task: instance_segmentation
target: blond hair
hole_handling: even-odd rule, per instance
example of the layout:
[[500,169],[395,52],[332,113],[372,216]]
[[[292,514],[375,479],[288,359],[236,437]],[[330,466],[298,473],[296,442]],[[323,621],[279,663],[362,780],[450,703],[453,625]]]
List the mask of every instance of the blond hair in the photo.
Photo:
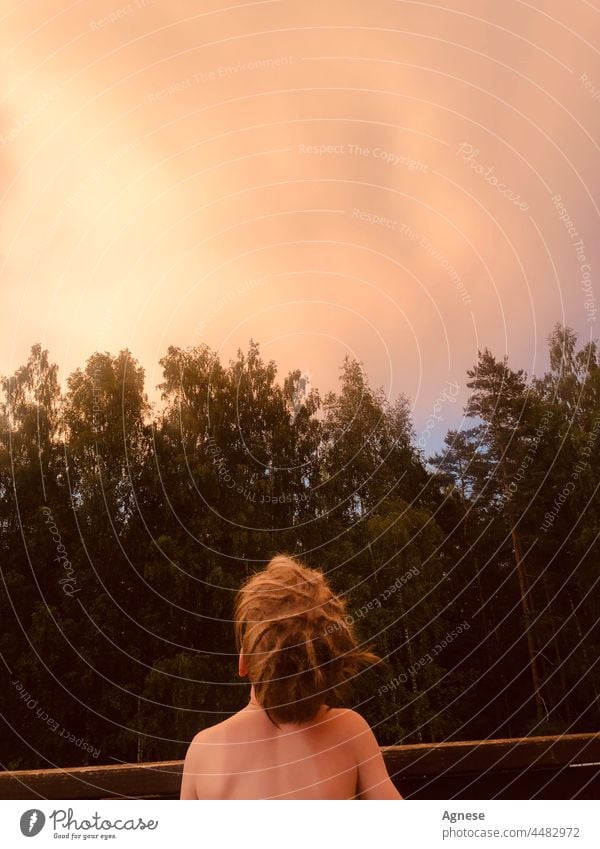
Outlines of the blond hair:
[[281,554],[273,558],[265,569],[251,576],[240,589],[235,603],[235,626],[238,649],[243,655],[257,700],[274,723],[300,723],[313,719],[322,705],[338,701],[347,682],[362,667],[378,662],[379,658],[369,650],[360,648],[352,626],[347,620],[345,601],[334,595],[322,571],[309,568],[293,557]]

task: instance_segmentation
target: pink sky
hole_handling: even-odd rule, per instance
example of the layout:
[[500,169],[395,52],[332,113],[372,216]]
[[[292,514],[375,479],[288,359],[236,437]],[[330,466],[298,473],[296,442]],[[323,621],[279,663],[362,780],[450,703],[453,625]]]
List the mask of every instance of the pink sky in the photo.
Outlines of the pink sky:
[[458,403],[447,409],[435,441],[460,420],[467,369],[475,363],[477,348],[486,346],[531,373],[545,369],[545,338],[557,320],[577,328],[582,340],[596,334],[600,109],[600,9],[586,0],[540,2],[453,0],[443,3],[290,0],[244,3],[143,0],[62,4],[54,0],[4,1],[0,7],[1,102],[0,107],[0,291],[0,374],[14,371],[37,340],[50,349],[64,376],[96,349],[116,351],[127,345],[146,367],[148,391],[160,380],[158,361],[170,343],[184,346],[206,342],[227,358],[252,337],[282,369],[304,368],[322,390],[335,387],[339,365],[347,352],[363,361],[373,382],[392,396],[406,392],[422,425],[449,379],[461,385]]

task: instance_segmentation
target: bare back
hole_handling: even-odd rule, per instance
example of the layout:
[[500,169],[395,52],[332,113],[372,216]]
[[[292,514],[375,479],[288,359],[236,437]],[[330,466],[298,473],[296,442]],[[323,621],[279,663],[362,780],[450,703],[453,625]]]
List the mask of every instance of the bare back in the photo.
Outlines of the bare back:
[[248,706],[227,720],[197,734],[190,746],[186,757],[181,795],[182,799],[302,799],[401,798],[390,780],[374,735],[365,720],[353,711],[322,707],[314,721],[297,725],[275,726],[261,707],[251,702]]

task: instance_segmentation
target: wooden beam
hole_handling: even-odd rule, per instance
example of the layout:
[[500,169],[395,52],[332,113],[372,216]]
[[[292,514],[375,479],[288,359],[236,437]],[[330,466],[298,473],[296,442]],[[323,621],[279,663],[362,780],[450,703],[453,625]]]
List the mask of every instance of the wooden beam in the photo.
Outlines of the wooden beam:
[[484,740],[480,741],[465,741],[434,744],[422,744],[383,748],[389,772],[404,775],[440,775],[446,773],[480,773],[492,770],[511,771],[527,769],[553,768],[580,763],[600,762],[600,733]]
[[149,763],[80,767],[76,768],[6,772],[0,774],[0,799],[27,799],[34,798],[59,799],[141,798],[178,796],[183,766],[183,760]]

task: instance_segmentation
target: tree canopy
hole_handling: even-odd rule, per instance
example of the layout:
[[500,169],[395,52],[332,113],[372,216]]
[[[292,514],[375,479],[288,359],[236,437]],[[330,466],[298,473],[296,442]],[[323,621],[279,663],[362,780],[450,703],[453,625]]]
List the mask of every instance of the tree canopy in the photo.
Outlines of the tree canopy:
[[298,369],[279,379],[276,362],[264,360],[255,341],[226,365],[205,345],[187,349],[170,347],[162,360],[161,404],[152,407],[146,395],[144,371],[130,351],[95,353],[61,385],[49,352],[35,344],[26,363],[0,383],[0,544],[2,573],[0,650],[6,683],[1,691],[2,767],[11,769],[180,758],[193,734],[244,705],[249,687],[238,676],[232,620],[234,594],[244,578],[279,552],[289,552],[324,570],[337,592],[345,596],[362,640],[375,648],[383,661],[353,680],[352,704],[370,720],[382,744],[594,730],[600,691],[600,628],[592,604],[599,574],[600,357],[595,341],[581,347],[573,330],[557,325],[548,338],[550,371],[530,377],[485,348],[468,374],[467,427],[448,430],[441,450],[426,458],[418,447],[407,397],[392,399],[370,385],[361,363],[347,357],[341,366],[339,388],[322,396]]

